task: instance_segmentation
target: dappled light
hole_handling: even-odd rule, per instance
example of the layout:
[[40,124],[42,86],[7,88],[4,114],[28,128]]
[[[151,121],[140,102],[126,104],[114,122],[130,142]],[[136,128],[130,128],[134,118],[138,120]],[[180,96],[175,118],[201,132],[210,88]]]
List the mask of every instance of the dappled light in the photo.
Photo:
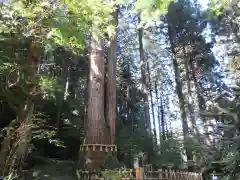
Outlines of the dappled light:
[[240,4],[236,1],[211,1],[208,5],[207,1],[175,0],[154,1],[150,0],[120,0],[116,1],[88,0],[61,0],[53,1],[43,0],[39,1],[29,0],[2,0],[0,4],[0,172],[0,180],[71,180],[75,179],[82,180],[92,179],[99,180],[187,180],[240,179],[239,156],[240,113],[239,62],[240,32]]

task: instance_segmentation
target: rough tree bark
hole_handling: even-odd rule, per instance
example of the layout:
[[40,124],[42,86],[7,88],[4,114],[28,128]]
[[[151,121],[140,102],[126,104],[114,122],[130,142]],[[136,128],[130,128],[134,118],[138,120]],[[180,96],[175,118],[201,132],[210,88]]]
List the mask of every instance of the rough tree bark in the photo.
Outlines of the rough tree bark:
[[106,104],[107,116],[107,122],[109,123],[110,131],[110,144],[115,144],[116,124],[116,62],[117,58],[116,56],[117,38],[117,34],[116,29],[117,31],[118,17],[118,11],[116,8],[116,10],[113,14],[113,18],[112,23],[115,27],[115,34],[113,37],[109,37],[110,39],[110,43],[108,51],[108,59],[107,63],[108,63],[107,67],[108,71],[107,88],[107,94],[106,98],[107,100]]
[[146,62],[147,64],[147,68],[149,79],[149,91],[151,104],[152,114],[153,125],[154,139],[156,144],[157,144],[157,140],[156,127],[155,113],[154,108],[153,97],[152,90],[152,86],[151,77],[149,64],[150,63]]
[[[104,57],[103,40],[99,31],[99,28],[95,21],[93,22],[92,31],[91,43],[90,58],[90,72],[89,85],[88,89],[89,89],[88,99],[87,122],[87,133],[86,144],[105,144],[105,131],[104,108],[104,75],[105,71],[104,62]],[[99,169],[103,165],[104,157],[104,153],[99,151],[88,151],[86,156],[88,159],[87,168],[92,169]]]
[[[168,35],[169,37],[172,54],[173,66],[175,75],[176,89],[177,94],[179,99],[181,116],[182,121],[182,125],[184,140],[184,144],[186,152],[187,159],[188,161],[192,161],[193,159],[193,152],[188,148],[186,143],[189,138],[189,129],[187,120],[187,116],[185,108],[185,99],[184,95],[182,91],[183,86],[182,84],[180,71],[179,66],[177,60],[174,44],[174,41],[172,35],[172,31],[170,23],[168,26]],[[191,172],[193,171],[193,168],[190,164],[187,169]]]
[[161,140],[165,140],[166,138],[165,132],[165,128],[164,113],[163,105],[161,95],[160,98],[160,106],[159,103],[159,97],[158,90],[157,81],[155,81],[155,91],[157,104],[158,114],[158,119],[159,129],[160,133],[159,131],[159,138],[161,143]]
[[[150,113],[149,112],[149,104],[148,93],[149,95],[148,86],[148,82],[149,80],[147,72],[147,64],[144,53],[143,44],[143,29],[142,27],[138,29],[139,45],[140,58],[141,70],[141,76],[142,90],[144,102],[144,111],[145,121],[145,125],[147,128],[148,135],[151,137],[152,136],[151,131]],[[141,22],[140,15],[139,16],[139,23]]]
[[[197,129],[196,117],[193,105],[193,97],[191,89],[191,82],[189,66],[189,62],[186,58],[184,64],[186,70],[186,74],[187,90],[187,94],[188,98],[186,98],[186,100],[189,99],[188,100],[187,104],[190,116],[191,124],[192,124],[192,128],[195,133],[199,134],[198,127]],[[184,52],[185,54],[185,49]]]
[[[194,66],[193,60],[190,64],[190,72],[192,76],[194,84],[196,91],[196,93],[198,101],[198,107],[200,111],[204,111],[206,108],[205,104],[205,100],[203,98],[200,93],[200,90],[196,75],[194,72],[197,72],[196,68]],[[200,114],[201,117],[204,124],[205,133],[208,133],[208,123],[206,119],[208,119]]]

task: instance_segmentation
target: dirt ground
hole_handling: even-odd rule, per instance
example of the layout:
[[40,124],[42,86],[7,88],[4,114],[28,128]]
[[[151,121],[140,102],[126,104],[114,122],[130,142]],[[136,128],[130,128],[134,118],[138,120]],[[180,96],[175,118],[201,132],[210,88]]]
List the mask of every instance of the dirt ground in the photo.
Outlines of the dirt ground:
[[76,175],[74,166],[74,162],[68,161],[63,161],[53,160],[49,159],[49,163],[45,163],[41,165],[35,166],[32,170],[34,176],[35,176],[34,180],[76,180]]

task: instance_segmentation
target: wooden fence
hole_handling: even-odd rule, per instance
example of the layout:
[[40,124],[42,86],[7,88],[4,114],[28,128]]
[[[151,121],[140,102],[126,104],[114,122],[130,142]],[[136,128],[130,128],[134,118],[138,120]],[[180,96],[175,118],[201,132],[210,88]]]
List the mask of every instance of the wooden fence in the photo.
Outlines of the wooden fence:
[[129,170],[105,170],[100,172],[102,173],[96,172],[83,171],[81,170],[77,171],[77,175],[79,180],[116,180],[133,180],[134,178],[134,173],[131,169]]
[[[196,173],[181,171],[177,171],[169,169],[160,169],[157,171],[146,171],[144,172],[144,176],[143,180],[202,180],[202,174],[200,173]],[[141,179],[142,180],[141,177],[139,180]]]
[[[170,169],[160,169],[157,171],[147,170],[143,168],[136,168],[135,171],[131,170],[125,170],[123,171],[121,170],[116,173],[116,171],[110,171],[106,170],[101,173],[105,176],[101,178],[94,173],[90,173],[87,171],[80,171],[80,175],[79,179],[84,180],[97,180],[101,179],[108,180],[202,180],[202,174],[200,173],[196,173],[181,171],[177,171]],[[104,175],[108,174],[108,176],[107,177]]]

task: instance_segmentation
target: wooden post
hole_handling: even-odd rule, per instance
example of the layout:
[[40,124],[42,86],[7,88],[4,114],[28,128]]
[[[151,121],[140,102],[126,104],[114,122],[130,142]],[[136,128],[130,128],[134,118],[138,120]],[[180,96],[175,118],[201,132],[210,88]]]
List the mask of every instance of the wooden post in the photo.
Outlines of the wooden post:
[[176,180],[177,180],[176,173],[174,169],[173,174],[173,179]]
[[169,168],[170,180],[173,180],[173,171],[170,169]]
[[189,172],[188,175],[188,179],[190,180],[194,180],[195,179],[193,174],[195,174],[193,172]]
[[198,180],[202,180],[202,174],[201,173],[197,173],[196,178],[194,179]]
[[169,170],[165,169],[165,176],[166,180],[170,180],[167,178],[169,178],[168,174],[169,176],[168,172],[168,171]]
[[192,173],[192,179],[197,180],[198,176],[198,173]]
[[184,171],[180,171],[181,177],[182,180],[184,180],[184,176],[185,172]]
[[144,180],[144,173],[143,168],[136,168],[136,180]]
[[191,179],[188,177],[190,177],[189,172],[184,172],[185,178],[187,180]]
[[177,179],[180,180],[181,178],[180,173],[181,172],[177,170],[176,175],[177,173]]
[[159,176],[159,180],[162,180],[163,179],[162,170],[162,169],[157,170],[159,171],[159,175],[157,176]]
[[187,172],[182,172],[183,179],[185,180],[186,179],[187,180],[187,174],[188,176]]
[[180,179],[183,180],[184,180],[184,172],[182,171],[180,171]]

